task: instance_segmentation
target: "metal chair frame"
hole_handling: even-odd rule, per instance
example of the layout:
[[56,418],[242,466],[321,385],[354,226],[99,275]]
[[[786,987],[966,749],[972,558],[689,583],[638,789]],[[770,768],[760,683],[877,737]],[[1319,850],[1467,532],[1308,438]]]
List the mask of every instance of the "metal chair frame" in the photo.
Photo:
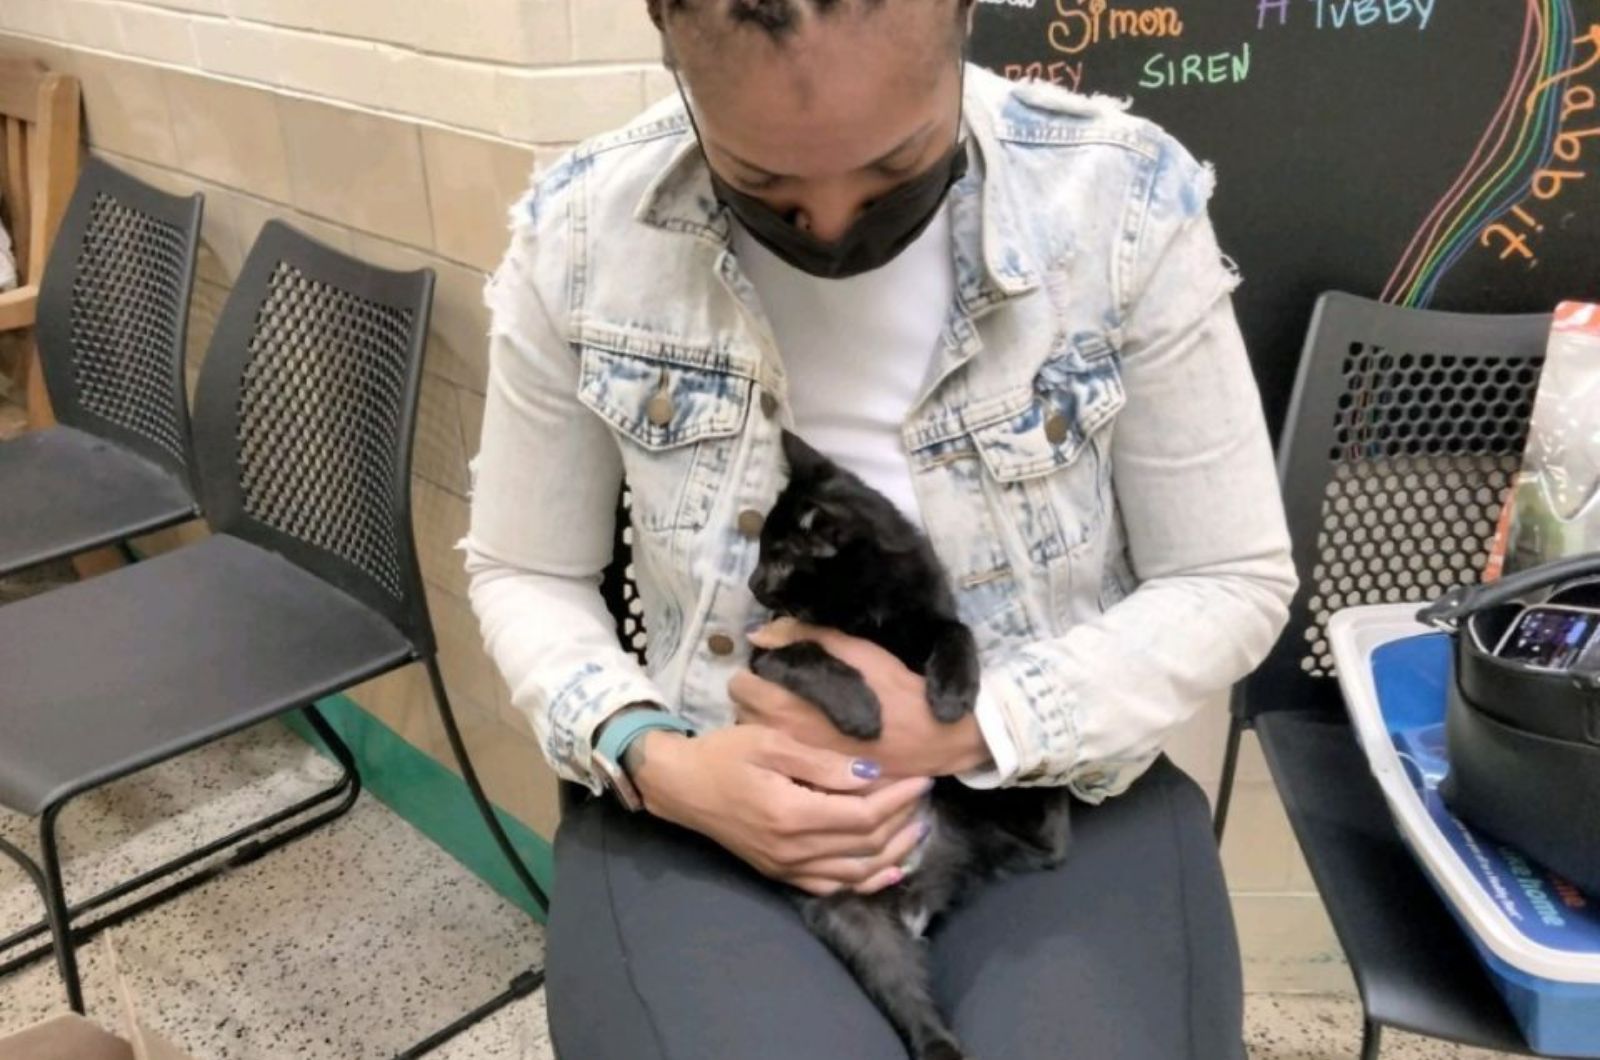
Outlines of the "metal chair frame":
[[[1270,714],[1327,724],[1320,738],[1335,742],[1348,724],[1323,632],[1330,612],[1355,604],[1426,602],[1456,584],[1476,581],[1494,535],[1499,509],[1520,462],[1550,315],[1476,315],[1397,307],[1340,292],[1327,292],[1316,302],[1278,452],[1278,467],[1301,585],[1286,629],[1262,667],[1234,689],[1214,824],[1219,843],[1227,823],[1243,732]],[[1520,1037],[1507,1012],[1481,1012],[1498,1001],[1486,982],[1416,983],[1412,994],[1373,984],[1359,955],[1351,961],[1363,1005],[1362,1060],[1377,1060],[1384,1025],[1489,1048],[1516,1050]],[[1332,823],[1314,820],[1316,809],[1298,804],[1285,785],[1294,763],[1262,733],[1263,748],[1303,850],[1347,955],[1360,935],[1359,914],[1343,911],[1329,893],[1341,885],[1339,856],[1327,850]],[[1460,932],[1408,856],[1396,870],[1411,870],[1403,891],[1421,904],[1436,938]],[[1460,1026],[1428,1004],[1429,991],[1471,992],[1480,1011],[1478,1027]],[[1382,844],[1391,855],[1401,842],[1364,767],[1348,779],[1373,788],[1367,803],[1381,816]],[[1376,841],[1367,835],[1339,837],[1352,849],[1337,854],[1360,862],[1355,846]],[[1373,990],[1386,991],[1383,1016],[1372,1013]]]

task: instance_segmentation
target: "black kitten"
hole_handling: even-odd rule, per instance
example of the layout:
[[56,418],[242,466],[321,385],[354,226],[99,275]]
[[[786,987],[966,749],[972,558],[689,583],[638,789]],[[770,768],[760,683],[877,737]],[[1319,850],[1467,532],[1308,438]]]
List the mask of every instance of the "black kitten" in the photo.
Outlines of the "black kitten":
[[[782,437],[791,477],[762,526],[759,564],[748,582],[758,601],[774,612],[874,641],[925,678],[929,707],[940,721],[953,722],[974,708],[981,673],[975,639],[958,618],[946,576],[926,540],[885,497],[787,431]],[[915,1060],[960,1060],[963,1051],[933,1002],[921,932],[928,919],[953,906],[974,883],[1001,873],[1052,867],[1064,860],[1069,831],[1069,797],[1063,789],[1039,787],[976,791],[951,778],[939,778],[930,797],[934,824],[915,868],[902,884],[871,895],[800,896],[799,903],[806,925],[840,957],[902,1036]],[[809,641],[752,653],[752,671],[815,703],[843,733],[869,740],[881,735],[881,706],[858,672]]]

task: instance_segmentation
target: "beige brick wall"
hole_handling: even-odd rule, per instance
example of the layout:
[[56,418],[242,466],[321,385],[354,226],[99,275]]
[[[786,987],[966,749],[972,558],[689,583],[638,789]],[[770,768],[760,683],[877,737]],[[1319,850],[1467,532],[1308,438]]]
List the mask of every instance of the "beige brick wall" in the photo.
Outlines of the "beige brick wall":
[[648,72],[658,69],[659,45],[639,0],[7,0],[0,7],[0,29],[32,38],[119,55],[478,132],[541,144],[573,140],[625,119],[641,106]]
[[[487,657],[467,604],[459,556],[449,548],[467,524],[466,467],[482,421],[487,322],[480,287],[504,246],[506,209],[535,167],[581,137],[615,126],[672,89],[640,0],[0,0],[0,50],[34,55],[82,79],[89,145],[107,159],[162,187],[206,193],[203,248],[191,329],[191,374],[247,249],[267,219],[281,218],[341,249],[394,267],[430,266],[439,275],[415,447],[413,501],[417,535],[446,678],[472,750],[495,800],[548,836],[555,821],[553,780]],[[1254,743],[1248,739],[1225,857],[1245,951],[1248,983],[1255,990],[1349,990],[1350,980]],[[363,685],[354,696],[406,738],[448,764],[450,759],[420,670],[412,668]],[[1219,702],[1178,736],[1172,755],[1215,794],[1226,713]],[[147,544],[158,548],[186,535],[175,532]]]

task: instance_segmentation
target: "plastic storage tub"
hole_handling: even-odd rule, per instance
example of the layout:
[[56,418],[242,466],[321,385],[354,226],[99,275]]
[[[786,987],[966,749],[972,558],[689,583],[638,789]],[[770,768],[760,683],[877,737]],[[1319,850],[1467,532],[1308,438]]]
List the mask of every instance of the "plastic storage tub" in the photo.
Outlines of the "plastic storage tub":
[[1449,770],[1444,731],[1446,693],[1450,670],[1449,637],[1415,621],[1418,604],[1353,607],[1332,615],[1328,631],[1338,677],[1358,738],[1404,838],[1477,949],[1531,1047],[1541,1053],[1600,1059],[1600,896],[1587,896],[1511,848],[1474,831],[1450,813],[1436,787]]

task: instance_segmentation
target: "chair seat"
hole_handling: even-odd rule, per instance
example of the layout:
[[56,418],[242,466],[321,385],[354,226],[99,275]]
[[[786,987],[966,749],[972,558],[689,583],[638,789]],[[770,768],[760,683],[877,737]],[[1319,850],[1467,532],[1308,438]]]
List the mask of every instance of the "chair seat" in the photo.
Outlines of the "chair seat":
[[386,618],[276,554],[225,534],[0,609],[0,804],[32,816],[80,792],[391,669],[412,655],[409,642]]
[[164,527],[197,516],[198,507],[184,483],[165,469],[103,438],[69,427],[59,426],[0,442],[0,575]]
[[1257,734],[1297,838],[1357,980],[1370,1017],[1378,1023],[1483,1048],[1530,1055],[1525,1041],[1463,932],[1405,845],[1348,722],[1318,712],[1278,709],[1256,717]]

